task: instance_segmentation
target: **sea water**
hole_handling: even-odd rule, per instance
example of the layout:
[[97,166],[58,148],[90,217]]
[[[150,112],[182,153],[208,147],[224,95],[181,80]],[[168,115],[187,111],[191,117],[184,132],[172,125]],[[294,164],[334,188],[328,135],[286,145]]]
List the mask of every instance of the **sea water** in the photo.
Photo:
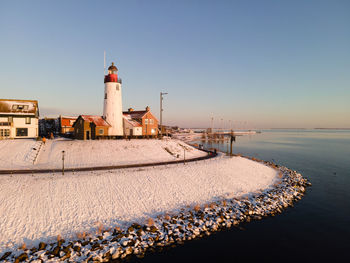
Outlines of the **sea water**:
[[[133,259],[140,262],[241,262],[248,261],[263,262],[267,261],[274,262],[311,262],[327,260],[329,262],[350,262],[350,130],[263,130],[260,134],[241,136],[237,137],[233,145],[233,152],[273,162],[298,171],[312,183],[311,187],[307,188],[306,195],[292,207],[288,208],[281,214],[244,224],[230,229],[215,233],[206,237],[187,242],[183,245],[156,253],[148,253],[143,260]],[[201,143],[206,147],[214,147],[226,152],[227,148],[226,143]]]

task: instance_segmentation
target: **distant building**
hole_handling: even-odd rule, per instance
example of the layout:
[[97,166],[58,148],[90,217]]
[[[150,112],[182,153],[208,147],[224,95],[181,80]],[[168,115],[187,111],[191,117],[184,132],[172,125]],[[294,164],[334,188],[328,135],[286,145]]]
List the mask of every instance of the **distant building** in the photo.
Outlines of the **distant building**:
[[74,131],[74,137],[77,139],[85,140],[96,139],[108,136],[108,131],[111,126],[100,116],[90,115],[80,115],[74,123],[73,125]]
[[4,99],[0,99],[0,139],[13,138],[34,138],[38,137],[38,125],[39,113],[38,102],[35,100],[22,100]]
[[73,124],[74,124],[78,117],[66,116],[59,116],[59,125],[60,131],[58,132],[62,135],[65,135],[69,136],[74,134],[74,129]]
[[[129,124],[132,120],[135,126],[133,126],[133,131],[134,133],[134,127],[141,127],[142,129],[142,134],[139,134],[145,136],[145,135],[154,136],[158,135],[158,121],[151,112],[149,107],[147,106],[145,110],[141,111],[135,111],[131,108],[129,108],[127,112],[123,112],[124,120],[124,133],[127,135],[131,135],[130,132],[130,128]],[[133,135],[137,135],[133,133],[132,136]],[[129,133],[128,131],[129,128]]]
[[44,137],[50,138],[52,134],[53,135],[57,135],[59,132],[59,119],[55,118],[48,118],[46,117],[42,119],[39,119],[39,136]]

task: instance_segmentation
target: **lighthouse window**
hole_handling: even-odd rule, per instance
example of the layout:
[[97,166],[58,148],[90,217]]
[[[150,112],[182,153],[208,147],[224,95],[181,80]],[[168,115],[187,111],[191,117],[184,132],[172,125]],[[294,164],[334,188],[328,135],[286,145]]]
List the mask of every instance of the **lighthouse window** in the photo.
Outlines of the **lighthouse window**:
[[105,93],[105,99],[107,99],[107,93]]

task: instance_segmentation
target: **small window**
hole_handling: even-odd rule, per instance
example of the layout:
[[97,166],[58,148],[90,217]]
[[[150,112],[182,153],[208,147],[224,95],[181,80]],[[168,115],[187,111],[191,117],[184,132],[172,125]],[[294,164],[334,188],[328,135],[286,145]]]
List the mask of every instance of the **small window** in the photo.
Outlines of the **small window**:
[[150,124],[154,124],[154,120],[152,119],[150,119]]
[[18,106],[19,105],[13,105],[12,108],[13,110],[17,110]]
[[148,119],[145,119],[145,124],[148,124]]
[[104,133],[104,129],[99,129],[99,135],[103,135]]
[[4,135],[5,137],[9,137],[10,135],[10,129],[5,129],[4,131]]
[[11,123],[13,122],[13,117],[11,116],[9,117],[8,118],[8,122]]
[[28,105],[24,105],[24,110],[26,110],[27,111],[29,107]]
[[154,134],[155,133],[155,129],[151,129],[151,133]]
[[107,93],[105,93],[105,95],[104,99],[107,99]]
[[31,124],[31,118],[30,117],[26,117],[25,120],[26,125],[27,124]]
[[18,108],[20,110],[22,110],[24,107],[24,105],[18,105],[17,109]]
[[18,137],[24,136],[28,136],[28,129],[26,128],[16,128],[16,136],[20,136]]

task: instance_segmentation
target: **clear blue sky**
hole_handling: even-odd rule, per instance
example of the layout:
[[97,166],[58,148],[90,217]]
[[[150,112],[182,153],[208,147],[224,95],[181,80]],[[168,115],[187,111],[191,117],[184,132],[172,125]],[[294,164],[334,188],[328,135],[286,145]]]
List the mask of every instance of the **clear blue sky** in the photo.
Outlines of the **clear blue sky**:
[[159,91],[169,92],[164,101],[164,123],[189,127],[209,127],[212,115],[216,126],[221,126],[221,119],[227,124],[230,119],[234,125],[248,128],[285,127],[350,127],[350,1],[323,0],[279,1],[190,1],[30,1],[0,1],[0,98],[38,99],[42,117],[63,114],[103,114],[103,50],[107,51],[107,63],[116,62],[123,82],[123,108],[143,109],[148,104],[155,115],[159,117]]

